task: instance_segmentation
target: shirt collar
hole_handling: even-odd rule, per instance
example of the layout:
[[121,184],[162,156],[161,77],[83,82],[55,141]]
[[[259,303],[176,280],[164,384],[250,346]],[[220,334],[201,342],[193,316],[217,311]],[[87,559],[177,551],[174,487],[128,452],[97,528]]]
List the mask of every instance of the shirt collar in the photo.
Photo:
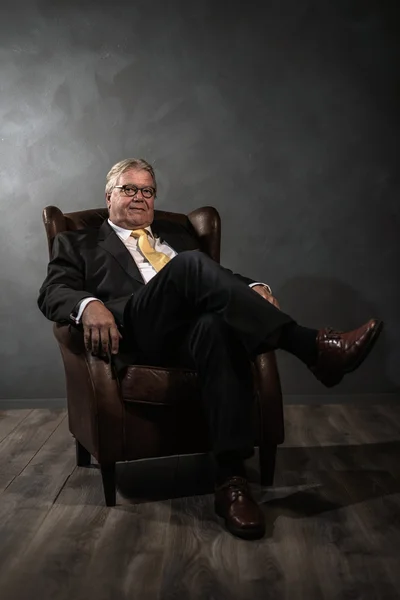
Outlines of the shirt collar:
[[[110,219],[108,219],[108,223],[117,234],[123,241],[125,241],[130,237],[132,230],[130,230],[126,229],[114,224]],[[144,229],[148,231],[154,239],[154,235],[151,229],[151,225],[144,227]]]

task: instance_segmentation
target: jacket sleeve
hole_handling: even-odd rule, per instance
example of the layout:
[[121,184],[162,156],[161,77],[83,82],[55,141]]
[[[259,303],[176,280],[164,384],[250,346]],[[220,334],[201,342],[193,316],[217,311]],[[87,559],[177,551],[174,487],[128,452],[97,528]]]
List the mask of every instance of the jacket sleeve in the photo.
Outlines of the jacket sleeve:
[[250,284],[255,283],[255,280],[252,279],[237,273],[232,273],[236,278],[240,280],[247,285],[252,285]]
[[74,310],[79,302],[84,298],[94,296],[85,289],[84,265],[77,248],[73,244],[71,237],[63,233],[55,237],[53,246],[52,257],[48,265],[47,276],[39,291],[38,304],[40,310],[49,320],[61,323],[74,323],[73,314]]
[[220,266],[232,275],[247,285],[250,285],[256,283],[256,280],[249,278],[238,273],[235,273],[230,269],[226,267],[222,267],[222,265],[220,265]]

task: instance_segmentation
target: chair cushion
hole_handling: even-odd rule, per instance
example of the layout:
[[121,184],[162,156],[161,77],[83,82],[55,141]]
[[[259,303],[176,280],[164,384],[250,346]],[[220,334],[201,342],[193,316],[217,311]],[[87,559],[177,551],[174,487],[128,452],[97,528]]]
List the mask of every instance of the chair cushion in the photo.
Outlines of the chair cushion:
[[184,368],[170,367],[162,367],[142,365],[129,365],[120,381],[122,397],[127,402],[140,402],[148,404],[165,405],[176,405],[187,398],[200,397],[200,390],[196,371]]

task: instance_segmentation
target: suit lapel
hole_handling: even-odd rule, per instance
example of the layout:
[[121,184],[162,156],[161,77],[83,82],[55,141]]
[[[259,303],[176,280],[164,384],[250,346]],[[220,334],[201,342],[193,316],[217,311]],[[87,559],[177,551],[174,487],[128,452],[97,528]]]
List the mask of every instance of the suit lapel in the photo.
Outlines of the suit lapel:
[[98,243],[100,247],[111,254],[118,262],[127,273],[132,278],[143,284],[144,281],[136,264],[130,253],[117,235],[107,222],[106,219],[100,228],[99,233]]

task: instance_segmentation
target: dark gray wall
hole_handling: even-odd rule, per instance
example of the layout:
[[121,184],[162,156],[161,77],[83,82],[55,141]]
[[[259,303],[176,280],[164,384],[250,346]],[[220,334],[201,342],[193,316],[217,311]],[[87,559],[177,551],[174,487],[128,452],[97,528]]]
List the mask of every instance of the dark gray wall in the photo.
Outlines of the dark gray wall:
[[[271,284],[284,309],[305,325],[353,328],[374,314],[384,319],[387,326],[373,357],[332,393],[394,392],[399,390],[400,327],[399,308],[399,63],[398,22],[393,3],[376,0],[290,0],[257,2],[175,1],[90,2],[37,0],[29,3],[12,2],[0,12],[1,294],[1,398],[48,398],[65,396],[63,371],[50,325],[36,308],[37,291],[46,273],[47,251],[41,213],[43,206],[53,203],[68,211],[103,205],[104,176],[113,163],[127,156],[144,157],[156,166],[160,190],[157,207],[185,212],[210,203],[220,210],[223,224],[222,264]],[[295,394],[320,394],[326,391],[292,356],[280,356],[284,392]]]

